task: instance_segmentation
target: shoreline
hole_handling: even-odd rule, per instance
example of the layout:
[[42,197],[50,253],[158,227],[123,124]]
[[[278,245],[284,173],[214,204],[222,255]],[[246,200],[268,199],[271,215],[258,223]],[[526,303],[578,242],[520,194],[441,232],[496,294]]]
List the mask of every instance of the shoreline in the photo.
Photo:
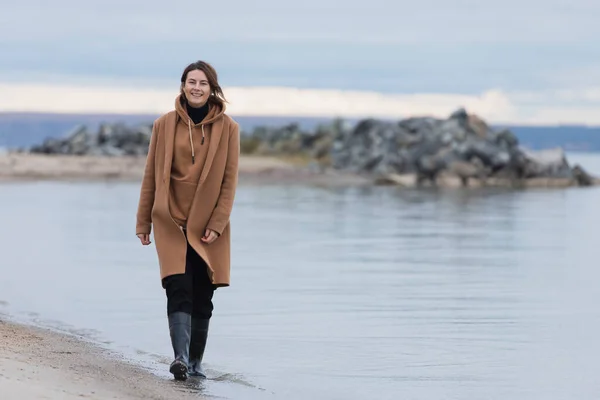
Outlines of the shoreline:
[[[0,182],[46,181],[50,180],[59,181],[88,181],[141,182],[146,156],[123,156],[117,157],[95,156],[54,155],[19,153],[0,154]],[[368,185],[374,182],[370,179],[351,174],[333,171],[323,172],[314,171],[300,162],[286,161],[276,157],[241,155],[239,162],[239,183],[258,184],[292,184],[304,183],[329,186],[350,185]]]
[[149,399],[163,400],[175,398],[182,399],[199,399],[201,386],[190,379],[185,382],[176,382],[171,379],[165,379],[110,355],[108,351],[71,335],[55,332],[48,329],[17,323],[0,316],[0,392],[3,400],[37,399],[36,398],[69,400],[85,398],[96,399],[121,399],[126,400]]
[[[0,154],[0,182],[55,181],[67,181],[90,182],[96,181],[127,182],[141,182],[146,158],[142,156],[122,156],[118,157],[98,156],[52,155],[21,153]],[[366,186],[393,186],[405,188],[417,188],[415,174],[391,175],[380,177],[370,177],[332,170],[319,171],[318,168],[313,168],[304,161],[287,160],[272,156],[258,156],[241,154],[239,164],[239,184],[275,185],[286,184],[331,187]],[[468,186],[463,187],[458,176],[446,174],[440,177],[437,187],[442,188],[467,189],[482,187],[519,188],[556,188],[579,187],[574,180],[566,178],[532,178],[516,183],[508,179],[488,178],[483,184],[476,179],[470,179]],[[600,178],[593,177],[592,187],[600,184]]]

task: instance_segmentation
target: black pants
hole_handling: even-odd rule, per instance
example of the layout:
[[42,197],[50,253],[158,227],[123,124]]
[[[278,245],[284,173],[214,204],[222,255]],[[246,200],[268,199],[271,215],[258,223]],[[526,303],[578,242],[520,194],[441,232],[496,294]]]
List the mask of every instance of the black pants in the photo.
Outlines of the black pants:
[[186,269],[184,274],[178,274],[165,277],[162,281],[162,285],[166,292],[167,300],[167,314],[169,315],[175,312],[185,312],[190,314],[194,317],[202,319],[210,319],[213,311],[213,305],[212,300],[215,288],[210,280],[206,263],[191,246],[188,241],[187,247],[186,262]]

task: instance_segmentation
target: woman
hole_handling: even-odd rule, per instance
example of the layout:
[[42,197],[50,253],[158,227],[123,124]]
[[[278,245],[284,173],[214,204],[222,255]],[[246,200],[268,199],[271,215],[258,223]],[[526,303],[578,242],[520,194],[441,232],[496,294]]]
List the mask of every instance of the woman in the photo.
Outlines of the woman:
[[217,287],[229,286],[230,270],[230,219],[238,177],[239,139],[239,125],[225,113],[225,98],[217,79],[217,73],[210,64],[199,60],[185,68],[181,77],[181,91],[175,101],[175,109],[161,116],[154,123],[141,188],[137,214],[136,233],[143,245],[149,245],[152,225],[160,269],[160,274],[167,299],[167,313],[174,358],[169,370],[177,380],[186,380],[188,375],[205,377],[201,365],[207,339],[209,322],[213,311],[212,295]]

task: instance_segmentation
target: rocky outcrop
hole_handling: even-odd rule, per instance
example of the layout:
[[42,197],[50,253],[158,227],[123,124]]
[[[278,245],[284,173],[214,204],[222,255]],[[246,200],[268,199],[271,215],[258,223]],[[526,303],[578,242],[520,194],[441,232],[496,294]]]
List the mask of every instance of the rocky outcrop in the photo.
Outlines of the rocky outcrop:
[[[533,179],[561,180],[569,184],[585,186],[598,182],[580,166],[570,166],[562,149],[550,149],[534,152],[521,148],[517,137],[508,129],[494,130],[483,119],[459,109],[447,118],[416,117],[395,121],[364,119],[353,125],[338,119],[311,130],[304,130],[297,123],[279,127],[259,127],[250,132],[242,132],[241,151],[246,154],[298,157],[311,165],[310,171],[332,170],[369,177],[377,182],[397,183],[407,181],[407,176],[414,177],[415,185],[435,185],[449,177],[466,186],[473,183],[484,185],[493,182],[506,182],[517,184]],[[31,149],[33,153],[113,156],[146,154],[151,133],[151,125],[141,125],[133,128],[118,124],[100,126],[97,132],[92,133],[85,127],[79,127],[62,139],[48,139],[42,144]]]
[[142,125],[134,127],[129,127],[123,124],[101,124],[97,132],[90,132],[86,126],[78,126],[64,138],[48,138],[42,144],[32,147],[29,151],[32,153],[74,155],[109,156],[138,155],[144,155],[147,153],[152,130],[152,125]]
[[360,121],[353,127],[345,125],[342,121],[335,121],[329,125],[324,125],[312,132],[303,131],[296,124],[281,128],[261,128],[246,136],[244,142],[253,144],[246,150],[262,154],[299,154],[319,162],[321,167],[372,176],[379,181],[398,181],[397,175],[413,174],[417,185],[429,184],[436,185],[441,177],[456,177],[464,186],[474,181],[480,184],[501,180],[515,184],[531,178],[543,178],[567,180],[577,185],[588,185],[595,181],[579,166],[570,166],[562,149],[550,149],[538,152],[528,151],[520,147],[518,138],[508,129],[494,130],[479,117],[467,113],[464,109],[459,109],[447,118],[417,117],[394,121],[367,119]]

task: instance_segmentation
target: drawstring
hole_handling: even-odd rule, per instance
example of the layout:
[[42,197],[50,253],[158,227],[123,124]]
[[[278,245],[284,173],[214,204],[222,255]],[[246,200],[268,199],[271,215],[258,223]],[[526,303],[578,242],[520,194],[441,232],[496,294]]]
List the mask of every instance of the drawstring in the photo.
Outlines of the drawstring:
[[195,156],[193,140],[192,134],[191,123],[189,119],[188,120],[189,136],[190,140],[192,157],[192,164],[196,163],[195,162]]
[[[195,155],[192,132],[191,123],[190,119],[188,119],[188,126],[190,142],[191,147],[192,159],[192,164],[196,163],[195,162]],[[205,140],[204,124],[201,125],[202,132],[202,136],[201,145],[203,145]]]

